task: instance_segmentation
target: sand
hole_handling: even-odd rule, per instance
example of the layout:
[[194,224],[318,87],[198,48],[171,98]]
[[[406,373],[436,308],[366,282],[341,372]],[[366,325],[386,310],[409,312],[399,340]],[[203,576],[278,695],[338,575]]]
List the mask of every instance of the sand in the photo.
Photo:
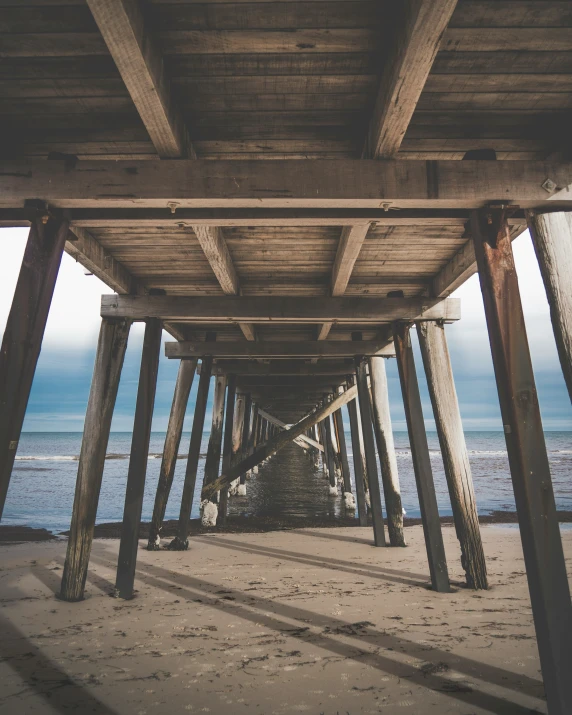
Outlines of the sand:
[[[0,546],[0,617],[2,630],[0,668],[0,713],[90,713],[136,715],[187,713],[336,714],[378,713],[477,714],[521,715],[546,711],[519,536],[517,528],[482,527],[492,589],[485,593],[465,590],[454,530],[443,528],[453,588],[449,595],[428,591],[428,571],[420,526],[407,529],[408,549],[373,548],[370,528],[305,529],[281,532],[198,536],[188,552],[147,552],[140,543],[136,598],[128,602],[111,598],[118,547],[116,539],[95,541],[85,601],[72,605],[56,600],[66,546],[65,541]],[[564,531],[563,539],[567,556],[572,558],[572,532]]]

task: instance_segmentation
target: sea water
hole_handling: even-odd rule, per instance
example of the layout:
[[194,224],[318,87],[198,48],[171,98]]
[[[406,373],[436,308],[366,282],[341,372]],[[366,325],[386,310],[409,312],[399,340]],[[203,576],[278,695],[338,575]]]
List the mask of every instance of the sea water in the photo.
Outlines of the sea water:
[[[69,528],[82,434],[59,433],[24,433],[20,441],[2,524],[41,527],[57,532]],[[247,497],[231,497],[229,514],[317,517],[338,516],[342,511],[342,498],[330,496],[321,469],[317,470],[299,447],[292,445],[271,459],[248,481]],[[479,513],[485,514],[495,510],[514,510],[515,506],[503,432],[467,432],[466,436]],[[120,521],[122,517],[131,442],[131,433],[111,433],[109,441],[97,516],[97,523]],[[572,511],[572,432],[546,432],[546,438],[557,508]],[[403,504],[408,516],[420,516],[407,432],[394,433]],[[143,510],[143,521],[151,518],[165,435],[156,431],[151,437]],[[451,510],[437,435],[429,431],[428,438],[440,515],[451,515]],[[166,519],[178,519],[190,434],[183,434],[173,486],[166,513]],[[204,433],[192,515],[197,518],[204,468],[204,461],[209,435]],[[353,471],[350,434],[346,434],[351,471]]]

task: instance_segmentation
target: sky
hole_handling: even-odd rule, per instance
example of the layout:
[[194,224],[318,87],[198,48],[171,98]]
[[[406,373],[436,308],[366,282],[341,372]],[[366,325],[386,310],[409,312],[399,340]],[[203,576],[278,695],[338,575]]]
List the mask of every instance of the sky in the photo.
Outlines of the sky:
[[[82,266],[64,253],[24,425],[24,431],[81,431],[88,398],[100,320],[99,309],[101,294],[113,292],[94,276],[87,276]],[[463,423],[465,430],[501,430],[501,420],[478,278],[476,274],[453,294],[461,299],[462,319],[446,328]],[[546,297],[529,234],[525,232],[513,242],[513,247],[542,415],[545,430],[572,430],[572,409],[558,360]],[[135,323],[131,331],[112,427],[112,431],[132,431],[144,326]],[[3,334],[17,279],[27,236],[27,229],[0,229],[0,330]],[[179,361],[167,361],[162,350],[153,423],[153,431],[166,430]],[[391,412],[395,431],[406,429],[395,360],[387,360]],[[415,332],[412,331],[426,426],[429,431],[435,428]],[[184,430],[190,430],[198,380],[194,380]]]

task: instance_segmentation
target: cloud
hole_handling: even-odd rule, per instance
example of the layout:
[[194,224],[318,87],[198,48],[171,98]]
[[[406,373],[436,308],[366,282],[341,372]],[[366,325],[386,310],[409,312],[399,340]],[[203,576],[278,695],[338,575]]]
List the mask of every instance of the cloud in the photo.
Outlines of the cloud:
[[[32,431],[81,431],[88,398],[100,320],[99,309],[101,294],[112,292],[94,276],[85,276],[83,268],[69,256],[64,255],[47,326],[43,346],[29,403],[24,429]],[[448,340],[464,426],[468,429],[501,429],[500,414],[478,277],[473,275],[454,295],[462,300],[462,320],[447,327]],[[513,243],[524,311],[545,429],[572,429],[572,410],[561,372],[553,336],[546,297],[529,235],[525,233]],[[112,428],[115,432],[132,430],[144,326],[139,324],[132,327]],[[27,236],[27,229],[0,229],[0,330],[4,330],[16,283]],[[166,430],[178,366],[177,362],[161,357],[153,424],[154,431]],[[406,429],[396,364],[390,359],[387,364],[392,417],[395,429]],[[435,429],[416,336],[412,333],[424,413],[428,429]],[[184,429],[190,431],[198,379],[195,378]],[[205,426],[210,425],[212,391]]]

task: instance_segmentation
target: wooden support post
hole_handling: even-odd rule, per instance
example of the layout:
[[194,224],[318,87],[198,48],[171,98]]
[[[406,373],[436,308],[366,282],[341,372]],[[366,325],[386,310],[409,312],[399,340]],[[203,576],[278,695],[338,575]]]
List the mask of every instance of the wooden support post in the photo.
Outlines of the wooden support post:
[[148,541],[148,550],[155,550],[159,548],[160,534],[173,481],[182,432],[186,409],[195,374],[197,360],[182,360],[180,364],[173,399],[165,441],[156,494]]
[[467,586],[476,589],[488,589],[486,563],[482,543],[471,471],[444,328],[442,324],[428,322],[418,324],[417,329],[441,450],[457,535],[461,548],[461,561],[466,574]]
[[432,585],[433,589],[439,592],[448,592],[450,587],[445,553],[426,433],[410,335],[410,326],[405,323],[395,323],[394,328],[394,339],[405,412],[424,533]]
[[387,516],[389,539],[391,545],[402,547],[406,546],[403,528],[403,512],[393,434],[390,413],[387,380],[384,358],[373,357],[369,359],[369,370],[370,376],[373,419],[373,424],[380,464]]
[[381,499],[381,494],[377,469],[371,410],[371,403],[367,381],[366,362],[362,359],[356,357],[356,374],[363,438],[367,468],[371,509],[373,524],[375,546],[381,547],[386,545]]
[[527,215],[528,223],[550,307],[551,318],[560,361],[570,398],[572,401],[572,212],[537,213],[528,210]]
[[[230,374],[228,378],[227,396],[225,418],[222,469],[223,473],[227,472],[232,464],[233,442],[233,429],[235,408],[236,396],[236,375]],[[228,485],[220,490],[219,517],[219,523],[224,525],[226,523],[228,500]]]
[[68,231],[68,220],[59,214],[53,217],[38,217],[32,222],[13,300],[2,342],[0,354],[0,518],[2,516],[26,410],[63,252]]
[[100,491],[111,424],[131,322],[126,320],[117,321],[102,319],[90,393],[86,414],[79,462],[70,532],[59,597],[66,601],[79,601],[83,599]]
[[188,534],[200,454],[206,409],[207,405],[212,368],[212,357],[206,357],[202,359],[200,376],[195,405],[195,411],[194,415],[182,497],[178,528],[178,534],[169,545],[170,550],[188,550]]
[[[242,435],[241,436],[241,459],[244,459],[248,455],[251,425],[252,411],[252,397],[251,393],[245,393],[244,411]],[[245,486],[247,473],[245,471],[240,477],[240,484]]]
[[344,493],[348,492],[352,494],[351,481],[345,436],[342,412],[341,409],[336,411],[333,415],[337,439],[340,451],[340,458],[343,481],[343,489]]
[[146,322],[136,407],[131,448],[124,510],[116,580],[116,596],[126,599],[132,598],[135,573],[140,525],[150,440],[151,427],[155,397],[162,329],[161,321],[156,318],[148,318]]
[[472,212],[471,227],[477,261],[512,479],[535,626],[549,712],[553,715],[564,715],[572,712],[572,679],[569,672],[572,659],[572,606],[539,407],[512,250],[506,210],[489,208]]
[[348,402],[348,410],[352,443],[352,447],[354,471],[354,477],[356,489],[356,499],[358,508],[359,526],[367,526],[368,522],[367,513],[367,507],[365,493],[363,449],[361,433],[359,428],[360,418],[358,414],[358,408],[357,401]]
[[[335,487],[337,495],[337,485],[332,438],[331,425],[331,419],[329,415],[323,420],[325,444],[324,443],[327,468],[329,477],[330,492],[331,494]],[[326,403],[330,402],[329,396],[325,396],[324,402]]]
[[[222,443],[225,401],[225,396],[227,384],[227,380],[226,376],[216,376],[212,412],[212,417],[211,428],[204,471],[204,484],[208,484],[216,479],[219,473]],[[215,501],[214,494],[211,501]]]
[[327,446],[325,426],[323,421],[317,425],[320,435],[320,441],[324,448],[324,450],[322,453],[322,470],[324,478],[329,480],[330,478],[329,462]]

